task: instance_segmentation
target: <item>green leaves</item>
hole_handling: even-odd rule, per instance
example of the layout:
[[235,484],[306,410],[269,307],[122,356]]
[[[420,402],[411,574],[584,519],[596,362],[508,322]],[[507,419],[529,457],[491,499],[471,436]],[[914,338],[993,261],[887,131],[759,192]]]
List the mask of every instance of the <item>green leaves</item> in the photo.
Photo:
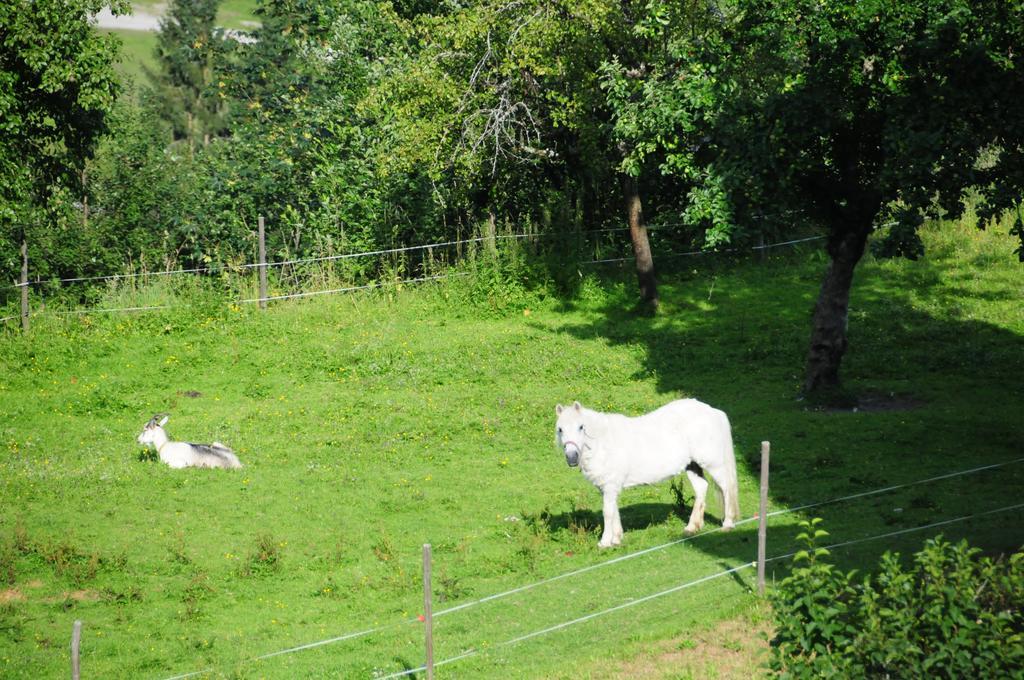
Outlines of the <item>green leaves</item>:
[[1018,237],[1020,244],[1014,251],[1018,256],[1020,262],[1024,263],[1024,217],[1021,212],[1021,205],[1019,204],[1016,210],[1016,215],[1009,233]]
[[[108,3],[97,0],[14,0],[0,3],[0,269],[6,279],[17,270],[15,254],[22,239],[29,235],[31,257],[35,263],[44,257],[58,259],[50,247],[60,227],[66,225],[81,197],[83,170],[97,143],[107,128],[107,116],[120,92],[113,66],[117,51],[116,40],[99,34],[90,23],[90,17]],[[128,4],[120,0],[110,4],[115,12],[125,12]],[[46,265],[34,268],[34,275],[49,274]]]
[[186,139],[190,149],[213,137],[226,131],[226,103],[215,84],[216,72],[234,44],[215,24],[216,15],[220,0],[173,0],[161,22],[155,50],[159,71],[148,74],[154,85],[161,105],[157,110],[162,117],[173,125],[176,137]]
[[[119,92],[112,64],[117,52],[114,41],[97,33],[90,24],[90,17],[108,4],[99,0],[17,0],[0,5],[0,101],[0,128],[7,132],[0,141],[0,164],[17,164],[20,168],[0,173],[0,202],[25,202],[40,206],[61,187],[76,187],[80,170],[99,136],[105,129],[105,116]],[[114,2],[113,11],[126,11],[126,2]]]
[[896,211],[895,219],[884,236],[880,239],[874,241],[871,246],[876,257],[904,257],[911,260],[916,260],[924,254],[924,246],[917,231],[924,221],[924,217],[919,210],[902,208]]
[[771,666],[783,678],[828,677],[1010,677],[1024,660],[1024,615],[1020,606],[1024,592],[1024,553],[1017,553],[1007,562],[980,557],[980,552],[963,542],[953,545],[939,537],[926,542],[924,549],[913,557],[913,566],[905,567],[898,554],[884,554],[877,573],[856,584],[854,572],[844,573],[819,559],[829,554],[814,544],[828,533],[815,528],[820,519],[802,523],[798,540],[808,546],[793,556],[794,571],[771,594],[777,624]]

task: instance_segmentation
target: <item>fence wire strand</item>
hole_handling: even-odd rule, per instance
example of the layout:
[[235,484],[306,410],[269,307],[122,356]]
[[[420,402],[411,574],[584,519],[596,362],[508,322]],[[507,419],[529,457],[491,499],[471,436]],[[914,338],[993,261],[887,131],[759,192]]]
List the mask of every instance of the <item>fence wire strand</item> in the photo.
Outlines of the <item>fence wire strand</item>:
[[[71,277],[48,280],[39,280],[5,286],[9,288],[18,288],[26,286],[117,280],[143,277],[201,273],[225,270],[250,269],[265,267],[269,268],[300,264],[306,264],[402,253],[483,242],[489,240],[511,240],[546,238],[564,235],[558,234],[497,234],[492,237],[479,237],[417,245],[308,258],[303,258],[262,263],[247,263],[236,265],[209,266],[150,272],[133,272],[85,277]],[[622,230],[618,228],[585,231],[580,233],[587,234]]]
[[[340,260],[417,251],[483,242],[489,240],[509,240],[563,237],[567,235],[549,232],[529,234],[507,234],[472,238],[344,254],[261,263],[246,263],[238,265],[209,266],[150,272],[134,272],[84,277],[69,277],[50,280],[40,280],[14,283],[0,288],[16,288],[55,284],[105,281],[154,276],[165,276],[194,273],[206,273],[220,270],[266,268]],[[749,250],[757,251],[823,239],[826,236],[815,236],[776,243],[754,246]],[[572,233],[568,235],[609,233],[627,231],[629,227],[612,227]],[[666,227],[685,226],[683,222],[664,222],[645,226],[647,230],[654,232]],[[698,250],[662,256],[666,259],[679,257],[710,254],[717,251]],[[631,257],[585,261],[580,264],[595,264],[628,261]],[[893,226],[895,222],[882,223],[879,228]],[[742,250],[734,248],[716,252],[736,252]],[[1,322],[12,317],[0,318]]]
[[289,294],[259,298],[241,299],[238,303],[257,303],[263,301],[270,301],[301,298],[319,295],[366,290],[391,286],[421,283],[465,276],[467,274],[449,274],[427,277],[380,282],[363,285],[336,289]]
[[[238,300],[236,304],[246,304],[293,299],[366,290],[388,285],[411,284],[467,276],[465,272],[389,282],[376,282],[364,285]],[[262,264],[248,263],[235,268],[258,268],[327,261],[428,249],[479,242],[490,239],[490,236],[477,238],[374,251]],[[146,273],[137,272],[93,277],[80,277],[18,284],[14,287],[44,283],[77,282],[128,279],[144,276],[164,276],[180,274],[209,272],[219,269],[232,269],[227,266],[222,268],[205,267]],[[45,314],[68,315],[81,315],[93,313],[106,313],[161,310],[173,308],[172,304],[159,306],[69,310],[50,312],[31,312],[30,316],[39,316]],[[739,252],[739,248],[721,251],[709,251],[699,250],[662,256],[660,259],[672,259],[677,257],[710,255],[717,253]],[[822,236],[817,236],[777,243],[752,247],[751,251],[785,246],[826,238]],[[528,234],[513,234],[509,235],[496,235],[493,239],[520,239],[537,238],[554,235]],[[624,257],[579,262],[582,265],[588,265],[628,261],[633,258]],[[16,316],[0,317],[0,324],[20,317]],[[618,231],[619,229],[592,230],[584,233],[594,233],[606,231]]]
[[[888,538],[962,522],[986,516],[1024,508],[1024,503],[1012,505],[951,519],[944,520],[906,529],[897,530],[883,534],[846,541],[829,545],[823,547],[830,550],[845,547],[883,538]],[[799,551],[796,551],[776,556],[765,560],[765,563],[794,557]]]
[[70,310],[58,310],[47,312],[56,315],[83,315],[97,313],[110,313],[140,311],[148,311],[169,309],[174,308],[170,305],[159,305],[155,306],[143,306],[119,308],[110,308]]
[[[435,612],[436,618],[494,601],[538,587],[625,561],[723,531],[721,526],[697,534],[654,546],[537,581]],[[1015,459],[958,471],[914,481],[767,513],[766,517],[775,517],[803,510],[880,494],[955,477],[967,475],[1024,462],[1024,456]],[[254,657],[248,661],[261,660],[365,636],[407,623],[414,621],[397,621],[391,624],[345,634]],[[1024,507],[1024,503],[957,518],[824,547],[831,549],[933,528]],[[180,680],[210,671],[209,669],[171,677],[163,680]],[[646,598],[650,600],[695,584],[689,583]],[[477,653],[473,651],[435,664],[437,666],[452,662]],[[766,563],[793,557],[794,552],[767,558]],[[756,516],[737,521],[736,527],[759,520]],[[386,677],[391,678],[425,670],[421,668],[413,671],[407,671]],[[542,634],[535,633],[503,644],[510,644]],[[748,563],[713,577],[750,567]],[[568,624],[578,623],[601,614],[600,613]],[[627,603],[611,609],[621,609],[631,604]],[[553,632],[557,627],[543,632]]]
[[[608,614],[645,603],[658,598],[728,575],[733,574],[743,569],[754,567],[756,563],[750,562],[678,585],[656,593],[645,596],[542,629],[501,642],[494,645],[496,647],[510,646],[533,638],[542,636]],[[386,680],[409,675],[426,670],[426,665],[385,676],[378,680]],[[434,664],[434,667],[478,654],[480,650],[472,649],[457,656]]]
[[[756,562],[750,562],[688,582],[618,605],[551,626],[495,644],[494,647],[504,647],[555,632],[592,619],[653,600],[742,570],[756,566]],[[948,525],[998,513],[1024,508],[1024,503],[1013,505],[929,524],[824,546],[827,549],[835,549]],[[456,656],[434,663],[435,667],[479,654],[480,650],[473,648]],[[391,679],[406,676],[426,670],[426,665],[385,676],[380,680]],[[766,559],[766,563],[796,556],[796,551]]]
[[[724,254],[740,252],[746,252],[746,250],[737,248],[731,248],[718,251],[696,250],[659,256],[660,260],[677,258],[681,257],[700,256],[714,254]],[[749,251],[757,251],[780,247],[824,239],[826,236],[814,236],[805,238],[770,244],[755,246],[751,247]],[[635,259],[632,257],[622,257],[585,261],[580,264],[598,264],[629,261]]]
[[[767,517],[796,512],[817,507],[870,496],[950,478],[965,475],[1014,464],[1024,462],[1024,456],[1007,461],[978,467],[936,476],[903,484],[896,485],[827,500],[784,509],[768,513]],[[743,520],[744,522],[753,520]]]
[[[81,277],[70,277],[48,280],[39,280],[7,285],[6,288],[15,288],[70,283],[94,282],[157,276],[170,276],[184,274],[207,273],[215,271],[268,268],[335,261],[443,248],[447,247],[485,242],[491,240],[521,240],[562,237],[566,234],[548,233],[527,234],[505,234],[424,244],[308,258],[302,258],[262,263],[246,263],[238,265],[225,264],[220,266],[208,266],[149,272],[131,272],[116,274]],[[754,246],[749,249],[754,251],[822,239],[824,235],[765,245]],[[712,251],[700,250],[664,256],[669,257],[710,254],[717,252],[736,252],[742,249],[730,249],[723,251]],[[582,231],[581,234],[593,234],[619,232],[627,228],[620,227]],[[580,264],[591,264],[604,262],[623,261],[631,258],[612,258],[614,259],[586,261]],[[660,227],[669,225],[656,225]]]

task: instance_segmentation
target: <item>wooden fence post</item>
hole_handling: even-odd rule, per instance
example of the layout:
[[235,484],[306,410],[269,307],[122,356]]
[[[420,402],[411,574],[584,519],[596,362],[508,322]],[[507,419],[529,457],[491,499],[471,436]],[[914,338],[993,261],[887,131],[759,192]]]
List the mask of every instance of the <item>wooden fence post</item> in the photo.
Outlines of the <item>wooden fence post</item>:
[[426,676],[429,680],[433,680],[434,674],[432,616],[431,560],[431,544],[423,544],[423,572],[424,606],[425,639],[426,649]]
[[493,210],[489,210],[485,224],[484,237],[484,245],[487,255],[493,257],[497,255],[496,238],[496,216]]
[[259,268],[259,309],[266,309],[267,305],[267,269],[265,239],[265,227],[264,218],[261,214],[258,218],[258,250]]
[[759,594],[763,596],[765,589],[766,536],[767,522],[767,506],[770,450],[770,445],[769,441],[762,441],[761,447],[760,492],[758,543],[757,576]]
[[23,235],[23,239],[21,247],[22,263],[20,287],[21,287],[21,316],[23,332],[28,333],[30,325],[29,317],[28,272],[28,262],[27,239]]
[[80,676],[79,651],[81,635],[82,620],[76,620],[73,625],[73,629],[71,641],[71,672],[72,680],[79,680]]

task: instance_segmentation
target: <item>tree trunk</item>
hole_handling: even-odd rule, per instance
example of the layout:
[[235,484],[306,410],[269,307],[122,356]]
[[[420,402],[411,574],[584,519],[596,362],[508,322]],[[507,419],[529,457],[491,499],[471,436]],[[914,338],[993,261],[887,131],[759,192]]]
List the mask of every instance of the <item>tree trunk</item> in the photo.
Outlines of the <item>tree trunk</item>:
[[869,228],[849,230],[829,245],[831,261],[826,271],[814,312],[804,388],[805,394],[840,386],[839,369],[842,358],[847,348],[847,334],[849,299],[855,267],[864,253]]
[[643,222],[642,211],[642,204],[636,177],[624,176],[623,184],[629,230],[635,256],[641,302],[656,309],[658,305],[657,287],[653,261],[647,231]]

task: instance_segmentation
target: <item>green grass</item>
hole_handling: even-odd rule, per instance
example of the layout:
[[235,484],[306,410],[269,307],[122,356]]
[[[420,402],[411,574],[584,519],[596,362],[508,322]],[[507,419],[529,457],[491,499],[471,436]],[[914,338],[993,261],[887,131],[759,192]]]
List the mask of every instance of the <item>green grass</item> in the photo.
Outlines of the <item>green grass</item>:
[[[851,391],[900,409],[837,412],[811,409],[796,397],[823,256],[812,248],[777,255],[766,264],[690,258],[662,277],[663,311],[653,318],[632,313],[633,283],[628,271],[585,277],[571,298],[526,288],[485,299],[469,282],[318,299],[259,310],[221,305],[211,296],[151,287],[145,302],[179,301],[183,309],[128,316],[37,317],[27,338],[7,330],[0,346],[0,676],[15,678],[66,674],[71,623],[82,619],[83,676],[160,678],[212,667],[211,677],[371,677],[421,665],[421,545],[433,544],[435,611],[677,539],[684,525],[669,484],[628,490],[621,499],[626,544],[611,553],[598,550],[600,495],[553,450],[553,404],[578,399],[590,407],[636,414],[688,394],[725,409],[733,422],[744,516],[756,511],[758,442],[772,441],[771,508],[784,508],[1020,457],[1024,278],[1005,233],[946,224],[927,231],[930,256],[918,262],[864,262],[856,277],[844,374]],[[730,534],[715,533],[440,617],[435,628],[437,660],[475,648],[479,654],[438,669],[441,677],[607,677],[609,665],[627,664],[653,646],[758,610],[751,569],[512,645],[503,642],[751,561],[756,551],[756,526],[750,522]],[[816,509],[835,541],[854,540],[1018,503],[1024,492],[1024,464],[1012,466]],[[242,471],[172,470],[142,455],[134,440],[149,415],[168,410],[172,438],[230,443],[246,466]],[[965,537],[995,554],[1020,547],[1022,511],[942,527],[949,538]],[[886,547],[910,553],[937,529],[836,550],[841,566],[869,568]],[[793,550],[797,515],[782,515],[769,525],[769,556]],[[257,661],[257,656],[379,625],[376,634]],[[782,576],[786,564],[773,563],[770,576]]]
[[256,0],[223,0],[218,9],[218,25],[226,28],[237,29],[251,29],[258,21],[255,11],[257,4]]
[[120,75],[137,87],[148,86],[149,81],[143,69],[144,65],[154,72],[158,68],[154,54],[157,33],[144,31],[126,30],[109,30],[105,33],[117,36],[121,43],[120,58],[115,67]]

